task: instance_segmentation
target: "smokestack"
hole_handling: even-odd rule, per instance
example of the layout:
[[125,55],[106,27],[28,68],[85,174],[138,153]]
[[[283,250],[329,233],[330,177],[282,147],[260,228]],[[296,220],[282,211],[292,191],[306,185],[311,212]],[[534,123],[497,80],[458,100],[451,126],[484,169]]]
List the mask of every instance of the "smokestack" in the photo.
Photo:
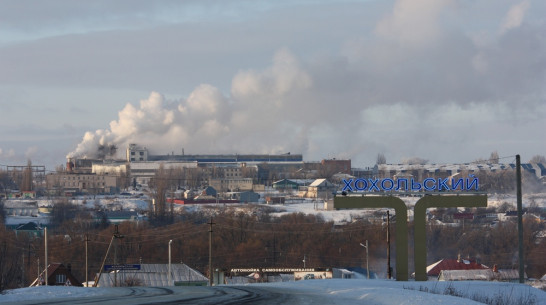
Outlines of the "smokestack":
[[74,163],[72,163],[71,159],[68,159],[67,163],[66,164],[66,168],[68,172],[72,172],[74,167]]

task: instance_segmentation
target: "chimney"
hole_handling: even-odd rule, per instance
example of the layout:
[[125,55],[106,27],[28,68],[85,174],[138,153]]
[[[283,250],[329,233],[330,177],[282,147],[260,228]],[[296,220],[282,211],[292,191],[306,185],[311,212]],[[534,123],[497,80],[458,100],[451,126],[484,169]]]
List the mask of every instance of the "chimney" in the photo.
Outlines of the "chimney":
[[498,273],[499,271],[498,272],[498,267],[495,263],[493,267],[493,272]]
[[66,164],[66,168],[68,172],[72,172],[73,170],[74,165],[70,159],[69,159]]
[[461,257],[460,252],[458,255],[457,262],[460,263],[461,263]]

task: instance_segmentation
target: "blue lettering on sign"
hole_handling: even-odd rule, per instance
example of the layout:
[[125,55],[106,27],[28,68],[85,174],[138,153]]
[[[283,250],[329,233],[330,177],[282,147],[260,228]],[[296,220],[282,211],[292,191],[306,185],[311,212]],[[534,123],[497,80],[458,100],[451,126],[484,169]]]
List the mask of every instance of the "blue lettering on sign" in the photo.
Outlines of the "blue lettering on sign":
[[349,179],[349,180],[344,179],[343,181],[345,184],[345,185],[342,190],[343,191],[351,191],[353,190],[351,186],[351,184],[353,181],[353,179]]
[[450,190],[448,183],[448,178],[442,179],[438,179],[438,191],[440,191],[444,189],[446,190]]
[[369,181],[371,184],[369,191],[375,190],[376,191],[380,191],[379,186],[378,188],[377,184],[379,180],[380,179],[374,179],[376,180],[369,179]]
[[405,191],[419,191],[423,190],[427,191],[474,190],[479,190],[479,179],[473,175],[469,175],[469,177],[465,179],[461,178],[457,179],[453,178],[449,179],[450,178],[427,178],[420,182],[413,179],[401,178],[394,180],[390,178],[380,179],[375,178],[371,179],[360,178],[354,179],[344,179],[343,181],[344,185],[342,189],[343,192],[357,192],[400,191],[400,190]]
[[356,179],[354,185],[356,190],[359,191],[365,191],[367,188],[367,184],[368,186],[366,179],[358,178],[360,179]]

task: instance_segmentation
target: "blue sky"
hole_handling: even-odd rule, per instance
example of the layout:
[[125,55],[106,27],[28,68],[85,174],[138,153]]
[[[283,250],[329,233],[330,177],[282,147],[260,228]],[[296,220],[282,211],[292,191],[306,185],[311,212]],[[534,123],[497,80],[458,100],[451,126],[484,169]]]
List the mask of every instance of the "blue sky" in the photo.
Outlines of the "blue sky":
[[546,155],[546,30],[546,3],[542,1],[457,1],[453,0],[343,1],[198,1],[0,1],[0,165],[26,164],[27,158],[50,169],[64,163],[67,155],[92,157],[98,144],[115,144],[124,149],[128,143],[140,143],[159,153],[180,152],[197,153],[302,153],[305,160],[320,160],[326,158],[351,158],[354,166],[372,166],[378,153],[383,153],[389,163],[397,163],[407,158],[418,157],[434,162],[469,162],[497,151],[501,157],[521,154],[524,161],[535,155]]

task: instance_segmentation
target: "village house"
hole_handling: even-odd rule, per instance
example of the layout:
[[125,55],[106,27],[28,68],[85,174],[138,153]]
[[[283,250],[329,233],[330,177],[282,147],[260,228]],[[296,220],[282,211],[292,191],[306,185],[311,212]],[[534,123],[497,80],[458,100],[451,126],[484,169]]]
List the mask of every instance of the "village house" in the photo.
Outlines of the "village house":
[[[50,286],[76,286],[80,287],[83,286],[81,282],[74,277],[71,272],[71,265],[69,264],[66,266],[60,263],[53,263],[48,266],[47,270],[47,284]],[[46,275],[44,274],[46,271],[45,269],[40,275],[29,287],[45,285],[46,283],[45,279]]]

